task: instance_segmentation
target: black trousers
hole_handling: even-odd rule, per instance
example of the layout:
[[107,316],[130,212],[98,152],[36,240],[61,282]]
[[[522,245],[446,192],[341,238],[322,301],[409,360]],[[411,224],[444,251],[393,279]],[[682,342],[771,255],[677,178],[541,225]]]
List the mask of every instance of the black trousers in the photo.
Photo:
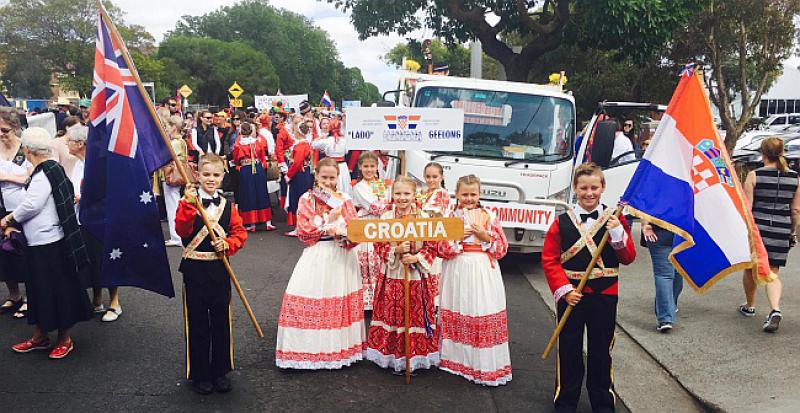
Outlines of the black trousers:
[[224,284],[216,283],[207,283],[201,284],[184,282],[184,301],[187,362],[187,378],[196,381],[208,381],[226,374],[233,369],[233,353],[230,318],[230,302],[231,298],[230,281]]
[[[593,411],[598,412],[614,411],[615,395],[613,387],[612,359],[610,354],[613,346],[618,296],[595,294],[584,294],[582,300],[573,310],[559,337],[558,346],[557,378],[554,402],[557,412],[574,412],[577,408],[584,376],[583,341],[585,328],[588,342],[587,347],[586,386]],[[568,305],[563,299],[558,302],[558,315],[559,321]]]

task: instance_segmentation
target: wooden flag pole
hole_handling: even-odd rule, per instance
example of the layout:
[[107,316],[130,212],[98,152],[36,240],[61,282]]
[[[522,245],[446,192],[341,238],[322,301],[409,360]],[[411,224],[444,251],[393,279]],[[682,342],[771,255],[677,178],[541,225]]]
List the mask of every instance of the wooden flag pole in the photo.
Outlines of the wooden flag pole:
[[[113,39],[117,42],[122,50],[122,56],[136,81],[139,90],[147,104],[150,113],[154,120],[159,126],[159,131],[182,178],[188,183],[190,179],[183,166],[179,161],[167,135],[149,99],[149,96],[143,86],[126,48],[115,26],[98,0],[97,5],[103,20],[109,28],[110,33]],[[228,259],[224,252],[218,253],[239,296],[258,335],[263,338],[264,334],[246,297],[236,277]],[[205,225],[208,229],[212,242],[216,242],[218,238],[211,225],[205,210],[199,201],[196,206]]]
[[[601,253],[608,241],[610,232],[606,231],[593,254],[590,262],[581,278],[580,282],[575,291],[581,293],[585,286],[593,269],[599,259]],[[544,351],[541,358],[546,360],[550,353],[557,342],[558,338],[574,308],[573,306],[568,305],[565,310]],[[618,218],[619,218],[622,212],[622,207],[618,207],[613,215]]]
[[404,333],[405,355],[405,383],[410,385],[411,381],[410,359],[411,357],[410,332],[410,290],[409,269],[409,265],[404,264],[404,326],[405,330]]

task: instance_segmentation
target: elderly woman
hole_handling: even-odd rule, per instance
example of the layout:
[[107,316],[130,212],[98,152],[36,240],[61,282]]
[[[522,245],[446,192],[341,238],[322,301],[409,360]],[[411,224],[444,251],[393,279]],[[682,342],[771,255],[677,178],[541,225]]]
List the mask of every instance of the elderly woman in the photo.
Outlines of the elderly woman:
[[[83,229],[81,229],[90,259],[89,271],[91,275],[90,281],[93,291],[94,314],[102,314],[102,322],[115,322],[123,312],[119,301],[119,287],[108,288],[110,302],[108,307],[104,307],[102,297],[101,264],[102,244],[94,237]],[[81,125],[76,125],[68,128],[65,135],[67,147],[71,156],[75,159],[72,170],[68,177],[71,181],[75,197],[75,211],[77,219],[79,212],[81,193],[81,186],[84,174],[86,151],[86,143],[88,135],[88,127]]]
[[60,359],[65,357],[75,348],[69,331],[77,322],[89,320],[92,315],[92,307],[79,275],[90,261],[75,217],[73,188],[62,167],[52,159],[51,137],[45,129],[34,127],[22,132],[22,151],[34,167],[23,201],[13,211],[0,220],[0,226],[4,229],[16,224],[21,224],[28,241],[26,256],[27,265],[28,323],[34,326],[33,337],[11,347],[15,352],[26,353],[37,350],[49,350],[52,345],[47,333],[58,330],[58,338],[49,355],[51,359]]
[[[25,194],[24,185],[33,166],[25,158],[21,146],[21,141],[18,134],[21,127],[18,114],[13,108],[0,108],[0,189],[2,193],[0,199],[0,216],[4,216],[18,206]],[[27,309],[19,284],[25,281],[26,263],[23,257],[6,251],[0,251],[0,281],[5,282],[9,292],[7,297],[0,305],[0,313],[14,312],[15,318],[23,318]]]

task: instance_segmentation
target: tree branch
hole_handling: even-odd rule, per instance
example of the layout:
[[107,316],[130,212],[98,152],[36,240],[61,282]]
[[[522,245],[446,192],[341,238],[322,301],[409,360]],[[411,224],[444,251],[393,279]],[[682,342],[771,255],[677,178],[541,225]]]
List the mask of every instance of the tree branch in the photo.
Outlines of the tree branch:
[[510,64],[515,54],[506,44],[497,39],[497,32],[486,21],[484,15],[484,10],[477,8],[467,11],[464,7],[464,0],[448,0],[447,5],[448,9],[453,17],[473,33],[481,42],[485,52],[491,57],[497,60],[506,67]]

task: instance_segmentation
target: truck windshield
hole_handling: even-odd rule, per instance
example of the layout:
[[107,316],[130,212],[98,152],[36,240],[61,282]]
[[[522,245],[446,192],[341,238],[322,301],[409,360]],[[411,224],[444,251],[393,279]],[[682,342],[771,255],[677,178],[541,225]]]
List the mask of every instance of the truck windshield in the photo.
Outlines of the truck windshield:
[[573,106],[569,100],[553,97],[518,93],[433,86],[422,86],[417,93],[415,107],[452,108],[460,108],[464,110],[464,142],[463,151],[459,155],[526,161],[555,162],[571,158],[572,154],[575,125],[575,116]]

